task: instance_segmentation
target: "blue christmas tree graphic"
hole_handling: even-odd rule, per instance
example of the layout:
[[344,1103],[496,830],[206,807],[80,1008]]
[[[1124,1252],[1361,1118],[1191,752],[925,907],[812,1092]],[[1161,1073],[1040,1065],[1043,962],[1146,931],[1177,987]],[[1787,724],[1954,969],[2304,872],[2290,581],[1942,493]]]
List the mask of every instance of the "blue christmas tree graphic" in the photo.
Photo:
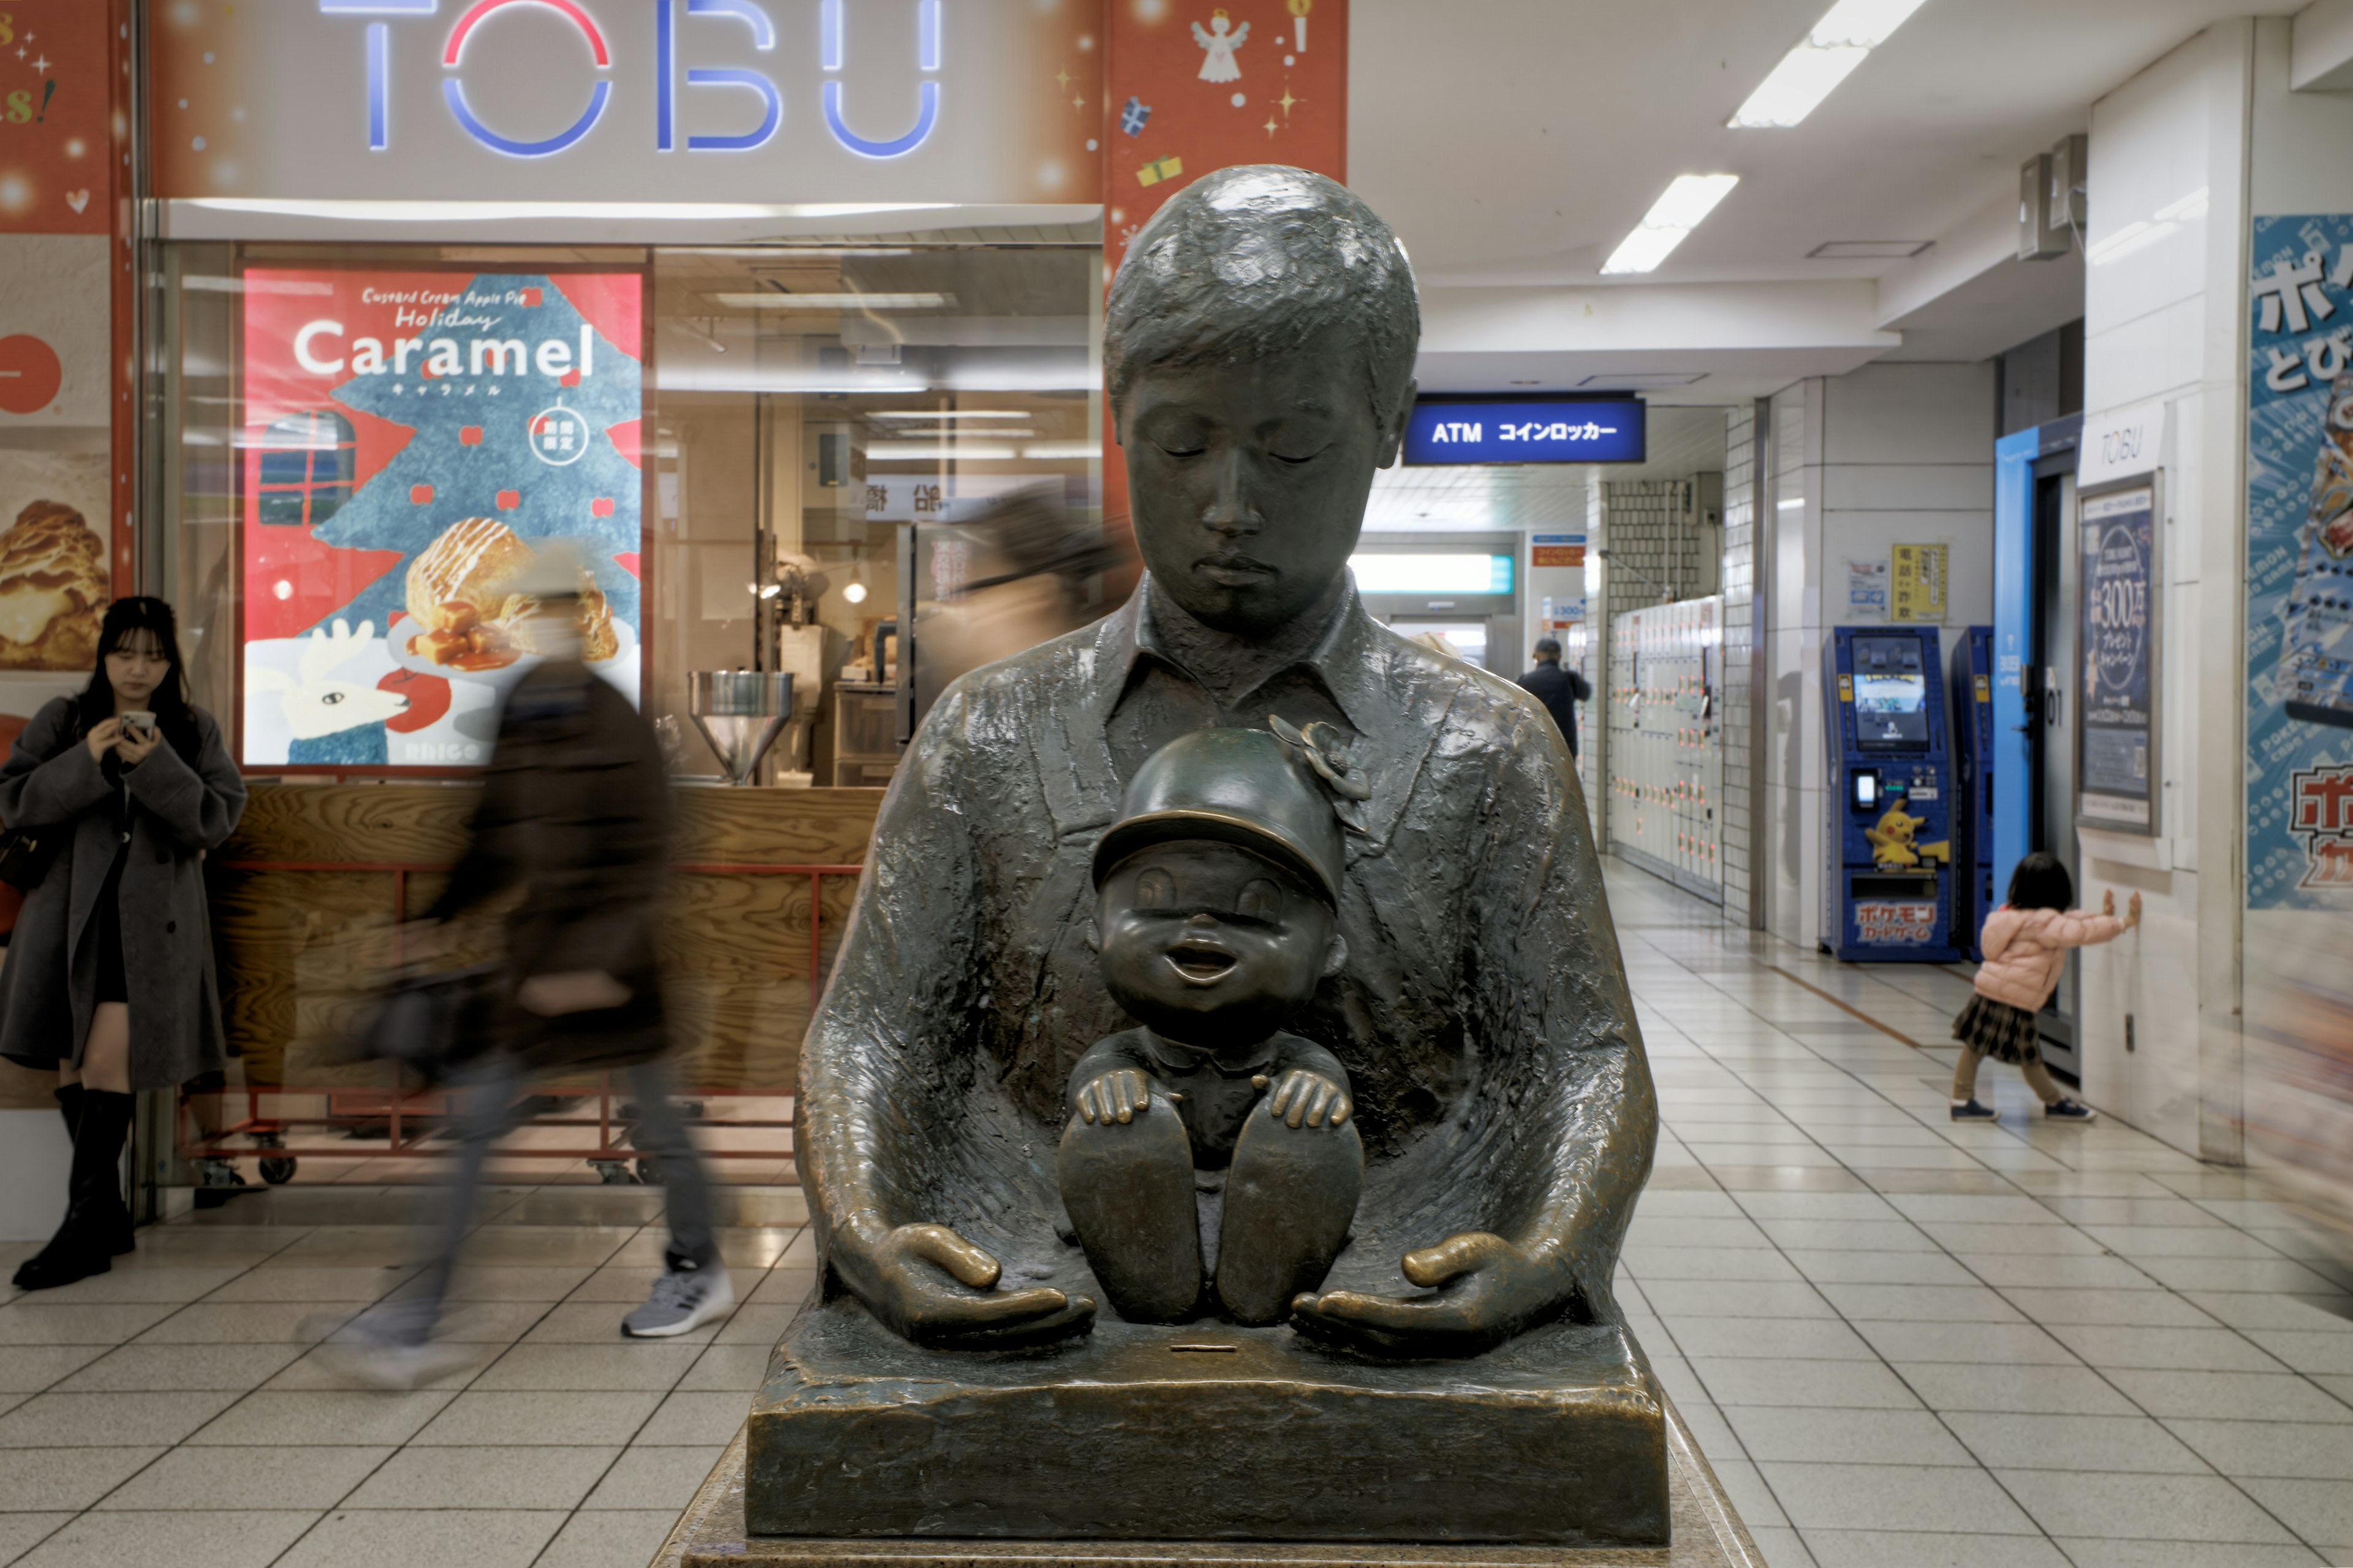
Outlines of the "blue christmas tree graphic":
[[[640,417],[640,361],[593,330],[548,276],[482,274],[471,279],[459,300],[438,311],[435,324],[407,330],[424,347],[398,369],[355,374],[332,394],[339,403],[414,431],[399,453],[312,533],[319,542],[339,547],[400,551],[400,562],[320,623],[372,621],[380,636],[405,604],[406,569],[446,529],[471,516],[497,519],[527,542],[554,538],[574,539],[617,619],[638,625],[638,581],[612,558],[641,548],[640,473],[615,447],[608,428]],[[433,374],[429,351],[444,338],[457,348],[457,372]],[[585,331],[589,361],[580,373]]]

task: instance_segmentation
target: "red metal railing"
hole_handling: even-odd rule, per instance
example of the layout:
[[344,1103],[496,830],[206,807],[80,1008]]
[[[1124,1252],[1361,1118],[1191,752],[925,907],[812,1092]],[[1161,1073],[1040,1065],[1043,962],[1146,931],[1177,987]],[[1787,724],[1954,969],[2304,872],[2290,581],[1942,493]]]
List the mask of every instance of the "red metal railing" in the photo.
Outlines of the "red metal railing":
[[[177,1151],[183,1160],[248,1158],[290,1161],[303,1155],[339,1160],[435,1157],[441,1152],[424,1145],[440,1128],[433,1121],[417,1130],[418,1118],[447,1113],[448,1093],[404,1089],[397,1066],[387,1064],[384,1109],[334,1109],[336,1099],[354,1094],[352,1086],[249,1085],[239,1090],[212,1091],[225,1104],[241,1093],[246,1102],[244,1119],[206,1131],[197,1126],[193,1104],[204,1092],[182,1091]],[[824,890],[827,877],[858,877],[864,868],[854,864],[782,864],[750,862],[689,862],[672,868],[681,875],[754,876],[806,876],[809,882],[808,993],[812,1014],[823,987]],[[595,1144],[502,1149],[500,1157],[618,1164],[637,1156],[635,1150],[617,1139],[614,1089],[609,1072],[597,1075],[596,1114],[533,1117],[523,1126],[596,1128]],[[220,863],[219,869],[247,872],[324,872],[390,875],[395,932],[407,918],[407,884],[410,875],[447,872],[447,862],[238,860]],[[349,1142],[298,1146],[285,1142],[288,1132],[298,1128],[352,1128],[382,1120],[386,1123],[386,1147],[355,1147]],[[323,1115],[262,1114],[263,1097],[324,1096],[329,1107]],[[687,1089],[680,1092],[699,1098],[773,1098],[790,1089]],[[706,1158],[776,1160],[780,1151],[704,1149]],[[730,1131],[788,1129],[787,1121],[732,1120],[716,1125]]]

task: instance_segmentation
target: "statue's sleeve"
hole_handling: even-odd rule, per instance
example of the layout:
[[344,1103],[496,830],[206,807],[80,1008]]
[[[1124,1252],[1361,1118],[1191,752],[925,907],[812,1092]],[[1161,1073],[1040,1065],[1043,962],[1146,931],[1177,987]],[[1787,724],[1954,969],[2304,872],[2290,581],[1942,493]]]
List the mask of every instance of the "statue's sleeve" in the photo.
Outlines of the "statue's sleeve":
[[1525,1247],[1566,1268],[1581,1299],[1571,1310],[1583,1319],[1612,1316],[1610,1285],[1623,1237],[1652,1161],[1657,1133],[1657,1106],[1575,766],[1556,730],[1531,702],[1522,707],[1488,792],[1482,920],[1473,922],[1465,973],[1473,975],[1477,1033],[1491,1060],[1476,1099],[1477,1144],[1492,1165],[1497,1228]]
[[883,1227],[939,1218],[928,1211],[952,1109],[948,1095],[960,1075],[953,1058],[969,1047],[979,985],[976,958],[980,888],[971,812],[978,802],[967,784],[976,765],[967,699],[953,689],[934,707],[905,754],[884,799],[838,961],[804,1042],[797,1108],[796,1158],[821,1247],[863,1210]]

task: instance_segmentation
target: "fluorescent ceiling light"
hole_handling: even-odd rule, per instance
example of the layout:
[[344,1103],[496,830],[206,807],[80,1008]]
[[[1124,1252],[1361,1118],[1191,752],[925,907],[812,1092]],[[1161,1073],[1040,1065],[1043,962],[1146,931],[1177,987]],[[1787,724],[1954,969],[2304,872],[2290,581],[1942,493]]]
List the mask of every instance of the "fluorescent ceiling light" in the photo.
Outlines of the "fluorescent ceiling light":
[[1646,273],[1655,268],[1738,183],[1739,177],[1732,174],[1679,175],[1657,201],[1638,227],[1627,236],[1600,269],[1605,274]]
[[888,462],[929,461],[1009,460],[1017,457],[1016,449],[1009,446],[987,446],[961,443],[943,443],[932,441],[883,441],[871,443],[864,449],[870,459]]
[[878,421],[925,422],[963,419],[1027,420],[1034,416],[1028,412],[1012,410],[937,410],[934,411],[884,411],[869,413],[866,417]]
[[1735,128],[1788,128],[1800,123],[1866,57],[1870,50],[1883,43],[1925,0],[1839,0],[1814,26],[1807,38],[1788,52],[1726,123]]
[[487,222],[570,218],[693,221],[699,220],[831,217],[936,209],[940,203],[777,204],[543,201],[375,200],[200,197],[182,199],[191,208],[239,214],[403,223]]
[[1082,460],[1100,457],[1101,449],[1097,444],[1083,441],[1039,442],[1021,448],[1021,455],[1024,458],[1048,460]]
[[733,309],[826,311],[869,310],[904,310],[951,309],[956,305],[955,295],[937,292],[877,293],[823,292],[781,293],[765,292],[727,292],[706,296],[715,303]]
[[1814,26],[1809,39],[1817,47],[1832,47],[1843,45],[1870,48],[1882,45],[1926,0],[1839,0]]

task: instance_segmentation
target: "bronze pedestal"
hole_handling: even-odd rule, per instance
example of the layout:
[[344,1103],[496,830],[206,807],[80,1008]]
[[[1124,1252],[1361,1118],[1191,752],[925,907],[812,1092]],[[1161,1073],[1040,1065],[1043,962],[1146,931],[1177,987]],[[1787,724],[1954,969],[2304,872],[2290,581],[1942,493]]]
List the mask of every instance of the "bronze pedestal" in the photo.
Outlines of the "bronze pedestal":
[[1664,1542],[1669,1509],[1663,1402],[1639,1346],[1617,1326],[1554,1323],[1470,1360],[1382,1363],[1327,1349],[1287,1328],[1135,1325],[1103,1318],[1087,1338],[1037,1351],[982,1353],[930,1352],[891,1334],[849,1297],[807,1306],[786,1331],[749,1421],[746,1523],[755,1535],[1539,1542],[1586,1545]]

